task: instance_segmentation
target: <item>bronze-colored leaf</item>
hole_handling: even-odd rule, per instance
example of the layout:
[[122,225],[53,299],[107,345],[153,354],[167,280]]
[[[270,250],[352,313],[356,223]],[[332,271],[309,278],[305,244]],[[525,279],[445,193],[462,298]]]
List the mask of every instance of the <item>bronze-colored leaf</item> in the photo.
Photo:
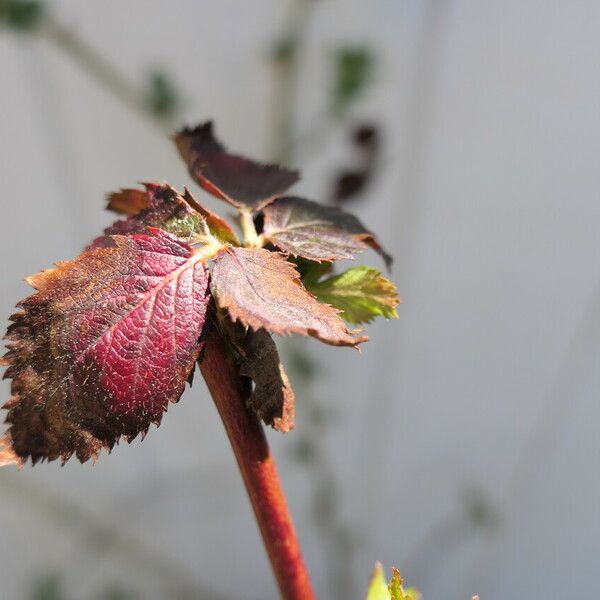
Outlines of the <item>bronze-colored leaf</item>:
[[181,156],[186,163],[193,178],[208,192],[240,209],[258,210],[286,192],[299,178],[299,172],[270,164],[264,164],[236,155],[228,153],[224,146],[213,136],[213,123],[209,121],[194,128],[184,128],[174,138]]
[[274,333],[283,334],[295,333],[313,336],[328,344],[354,346],[369,339],[365,336],[357,336],[355,331],[349,331],[336,310],[328,305],[322,304],[305,289],[294,266],[278,253],[259,248],[237,248],[229,247],[215,259],[212,277],[212,290],[219,306],[228,310],[233,321],[239,320],[245,325],[257,330],[262,327]]
[[260,419],[277,430],[284,433],[289,432],[294,426],[295,402],[295,396],[284,368],[280,360],[276,345],[270,334],[263,328],[256,331],[248,329],[241,349],[242,355],[240,361],[240,374],[251,378],[254,382],[254,388],[247,402],[248,406],[253,410]]
[[336,207],[322,205],[306,199],[294,197],[285,197],[277,200],[264,209],[264,219],[263,234],[265,238],[286,253],[315,261],[329,261],[354,258],[356,253],[370,247],[380,253],[389,268],[392,260],[391,256],[385,252],[374,235],[355,216]]
[[218,215],[197,202],[189,190],[185,187],[183,197],[190,206],[200,214],[205,220],[211,234],[221,241],[235,245],[240,245],[240,242],[235,232],[228,222]]
[[144,232],[149,227],[159,228],[191,243],[205,241],[210,234],[210,229],[203,215],[184,197],[179,194],[176,190],[166,183],[144,183],[145,190],[126,189],[109,196],[108,209],[129,214],[127,218],[116,222],[104,230],[103,235],[95,239],[87,248],[102,247],[111,244],[110,235],[125,235]]
[[98,455],[101,448],[112,448],[122,435],[130,441],[140,433],[145,434],[152,422],[158,425],[169,403],[179,400],[201,347],[200,340],[210,299],[208,273],[203,252],[160,230],[154,229],[147,233],[111,237],[111,244],[87,251],[74,260],[60,264],[27,279],[37,292],[19,303],[21,311],[12,316],[7,335],[8,352],[2,361],[9,366],[4,376],[12,379],[12,397],[5,405],[9,430],[3,441],[4,452],[0,452],[0,462],[11,453],[21,461],[66,460],[74,453],[83,462]]
[[143,210],[148,208],[149,204],[149,189],[143,190],[132,188],[123,188],[117,192],[114,192],[108,195],[106,208],[116,213],[131,216],[139,214]]

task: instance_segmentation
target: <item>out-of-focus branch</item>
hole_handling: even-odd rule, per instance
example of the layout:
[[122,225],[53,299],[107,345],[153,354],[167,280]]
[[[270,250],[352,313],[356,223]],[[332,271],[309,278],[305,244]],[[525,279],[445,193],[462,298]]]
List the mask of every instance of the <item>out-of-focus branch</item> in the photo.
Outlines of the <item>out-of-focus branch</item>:
[[0,24],[24,35],[37,35],[58,48],[93,78],[107,91],[129,108],[146,119],[148,123],[165,135],[171,135],[173,128],[173,119],[180,104],[178,95],[164,73],[156,72],[151,75],[146,87],[137,86],[100,52],[74,31],[60,23],[46,4],[33,0],[0,0]]

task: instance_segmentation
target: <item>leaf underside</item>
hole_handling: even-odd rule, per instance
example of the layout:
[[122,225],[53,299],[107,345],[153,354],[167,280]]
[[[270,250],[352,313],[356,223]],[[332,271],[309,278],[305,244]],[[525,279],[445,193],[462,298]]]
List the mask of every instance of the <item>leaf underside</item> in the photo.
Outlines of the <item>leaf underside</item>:
[[242,355],[240,359],[240,374],[251,378],[254,382],[254,388],[247,401],[248,405],[260,419],[282,433],[288,433],[294,426],[295,404],[295,396],[284,368],[280,360],[276,345],[270,334],[264,328],[256,331],[248,329],[245,335],[242,348]]
[[41,459],[66,461],[73,453],[83,462],[98,455],[101,448],[111,449],[121,436],[130,441],[140,433],[145,434],[151,423],[159,424],[168,403],[177,401],[183,391],[201,347],[200,339],[210,299],[208,269],[189,244],[155,228],[148,233],[110,237],[111,244],[84,252],[77,258],[28,279],[37,292],[20,303],[21,312],[14,315],[7,336],[9,350],[2,361],[9,365],[5,376],[12,379],[12,398],[7,402],[9,430],[4,440],[22,463],[29,457],[34,464]]
[[264,328],[273,333],[310,335],[332,345],[355,346],[369,338],[348,330],[336,309],[321,303],[302,286],[297,269],[280,254],[263,249],[229,248],[216,258],[212,274],[211,287],[218,305],[228,310],[230,317],[255,330]]
[[315,261],[332,261],[342,259],[353,259],[356,253],[370,247],[380,254],[389,268],[392,260],[372,233],[355,216],[336,207],[325,206],[306,199],[294,197],[285,197],[276,200],[264,209],[264,221],[263,234],[265,238],[286,253]]
[[193,129],[185,128],[175,136],[175,141],[181,156],[186,164],[192,177],[208,192],[240,209],[258,210],[288,190],[299,178],[299,172],[270,164],[263,164],[243,157],[228,153],[224,146],[214,137],[212,122],[207,122]]

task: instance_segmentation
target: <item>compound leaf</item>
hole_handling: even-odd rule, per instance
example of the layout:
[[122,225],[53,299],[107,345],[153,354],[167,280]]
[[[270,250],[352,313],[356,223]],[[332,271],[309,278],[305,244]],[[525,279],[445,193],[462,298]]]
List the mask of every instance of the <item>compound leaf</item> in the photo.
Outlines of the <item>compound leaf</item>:
[[380,253],[389,268],[392,260],[390,255],[385,252],[373,234],[367,230],[357,217],[336,207],[322,205],[306,199],[294,197],[285,197],[277,200],[264,209],[264,219],[263,234],[265,238],[286,253],[315,261],[330,261],[342,259],[352,259],[356,253],[370,247]]
[[400,301],[395,285],[381,275],[380,271],[372,267],[360,266],[351,268],[340,274],[321,281],[305,280],[308,289],[318,297],[321,301],[332,305],[342,311],[342,315],[345,320],[354,324],[369,323],[377,316],[382,316],[388,319],[393,318],[398,318],[396,307]]
[[197,252],[188,244],[156,228],[145,233],[109,237],[110,245],[89,250],[74,260],[62,263],[27,279],[37,292],[20,303],[7,334],[8,351],[2,362],[8,366],[5,376],[12,379],[12,398],[7,402],[9,430],[2,442],[4,449],[1,459],[11,452],[17,462],[61,459],[65,462],[74,452],[82,462],[97,456],[102,447],[110,449],[123,435],[129,442],[140,433],[145,434],[152,422],[158,425],[169,403],[179,400],[201,348],[200,340],[209,304],[209,275],[202,250]]
[[299,178],[299,172],[270,164],[264,164],[236,155],[228,153],[224,146],[213,136],[213,123],[209,121],[194,128],[184,128],[174,138],[181,156],[187,165],[192,177],[208,192],[240,209],[258,210],[288,190]]
[[320,302],[305,289],[294,266],[278,253],[259,248],[228,248],[216,258],[211,281],[212,291],[219,306],[228,310],[230,317],[255,330],[263,328],[274,333],[283,334],[295,333],[313,336],[328,344],[354,346],[368,338],[349,331],[335,309]]

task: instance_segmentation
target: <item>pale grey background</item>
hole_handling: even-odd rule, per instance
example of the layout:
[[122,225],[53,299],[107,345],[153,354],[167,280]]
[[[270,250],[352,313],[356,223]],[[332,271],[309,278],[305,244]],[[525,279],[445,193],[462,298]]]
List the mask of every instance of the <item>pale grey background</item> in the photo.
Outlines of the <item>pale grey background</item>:
[[[299,130],[321,112],[327,86],[324,56],[339,43],[363,41],[377,48],[377,82],[353,109],[357,117],[375,117],[386,127],[385,168],[358,211],[398,258],[393,276],[404,298],[399,322],[375,324],[363,354],[306,343],[328,370],[317,386],[321,400],[335,406],[340,419],[327,433],[326,448],[340,484],[339,509],[356,534],[354,598],[360,598],[374,560],[399,566],[428,599],[466,599],[476,592],[485,600],[516,598],[596,597],[600,554],[599,324],[600,320],[599,200],[600,184],[600,3],[593,1],[481,1],[323,0],[309,28],[310,42],[302,57]],[[274,585],[221,425],[200,379],[143,443],[122,446],[93,466],[53,464],[0,473],[0,598],[25,599],[35,576],[59,571],[72,598],[91,598],[108,581],[120,582],[146,598],[174,597],[174,584],[210,586],[227,598],[274,599]],[[145,179],[167,179],[178,187],[190,181],[171,144],[49,44],[3,32],[0,38],[1,315],[9,316],[16,301],[29,292],[21,277],[73,255],[111,218],[102,209],[104,192]],[[216,118],[220,135],[235,149],[266,158],[273,72],[265,58],[287,12],[287,3],[276,0],[77,2],[53,2],[60,16],[134,80],[155,64],[166,66],[186,93],[188,121]],[[324,598],[337,597],[326,583],[328,556],[308,508],[312,473],[289,458],[289,439],[270,434],[317,589]],[[304,177],[297,191],[318,199],[326,189],[324,177],[346,157],[342,136],[334,137],[316,155],[299,158]],[[497,508],[495,526],[478,527],[463,514],[479,493]],[[114,524],[137,548],[105,538],[78,512],[81,507],[103,523]],[[227,208],[203,196],[211,207]]]

